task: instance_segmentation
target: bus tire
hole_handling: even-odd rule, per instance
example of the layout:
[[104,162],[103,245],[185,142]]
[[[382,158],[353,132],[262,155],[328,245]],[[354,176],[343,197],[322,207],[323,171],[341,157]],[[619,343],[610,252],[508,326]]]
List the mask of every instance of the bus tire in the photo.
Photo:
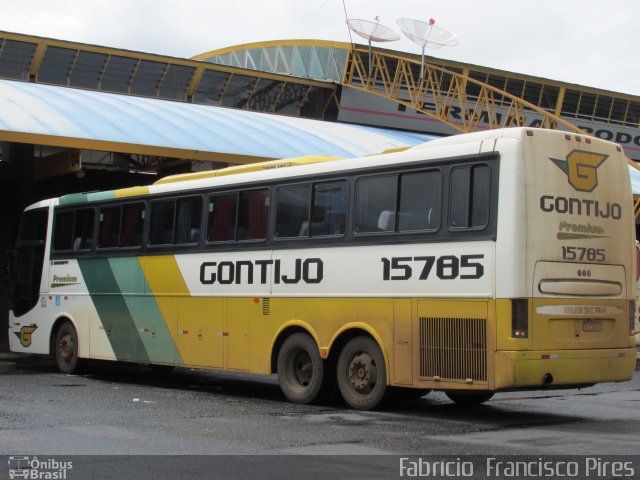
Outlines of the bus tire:
[[78,338],[76,330],[70,322],[66,322],[61,325],[56,334],[55,344],[54,348],[55,359],[58,367],[61,372],[67,374],[78,373],[84,363],[78,358]]
[[315,341],[308,335],[304,333],[295,333],[286,339],[278,353],[277,364],[277,374],[280,387],[285,396],[293,403],[306,404],[313,402],[320,392],[323,382],[323,362]]
[[485,392],[463,391],[448,391],[444,393],[448,396],[447,397],[458,405],[464,406],[468,406],[479,405],[489,400],[494,396],[494,392]]
[[369,410],[378,406],[383,399],[387,390],[386,377],[386,367],[383,354],[379,346],[371,337],[360,336],[354,338],[348,342],[340,353],[337,365],[337,381],[340,392],[346,403],[354,409],[363,410]]

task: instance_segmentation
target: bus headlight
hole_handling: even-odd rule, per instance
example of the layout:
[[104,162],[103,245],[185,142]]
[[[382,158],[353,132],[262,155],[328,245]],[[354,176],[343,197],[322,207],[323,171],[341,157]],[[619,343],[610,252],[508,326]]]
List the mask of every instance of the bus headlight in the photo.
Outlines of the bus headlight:
[[528,300],[524,299],[514,299],[512,302],[512,338],[528,338]]

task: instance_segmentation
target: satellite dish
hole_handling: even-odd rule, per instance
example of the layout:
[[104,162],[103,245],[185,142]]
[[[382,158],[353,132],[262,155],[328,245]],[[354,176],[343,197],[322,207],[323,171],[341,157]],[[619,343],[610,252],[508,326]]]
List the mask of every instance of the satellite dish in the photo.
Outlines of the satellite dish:
[[423,78],[425,47],[434,48],[441,48],[447,46],[454,46],[460,43],[459,38],[455,34],[435,25],[435,20],[431,17],[428,22],[415,19],[403,18],[398,18],[396,22],[405,36],[414,43],[421,47],[421,69],[420,78]]
[[396,41],[401,38],[394,30],[379,23],[360,19],[347,19],[346,22],[349,28],[361,37],[365,39],[370,43],[372,42],[379,42]]
[[401,38],[394,30],[379,23],[379,17],[375,17],[376,22],[360,19],[347,19],[346,22],[350,30],[354,31],[358,35],[368,41],[369,53],[369,78],[371,75],[372,42],[383,42],[396,41]]

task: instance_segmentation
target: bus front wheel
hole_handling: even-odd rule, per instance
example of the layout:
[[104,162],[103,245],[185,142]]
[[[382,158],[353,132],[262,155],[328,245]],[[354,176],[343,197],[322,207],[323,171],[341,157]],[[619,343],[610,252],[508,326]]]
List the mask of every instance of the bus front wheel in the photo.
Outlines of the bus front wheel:
[[337,370],[337,380],[339,389],[343,398],[350,407],[360,410],[370,410],[379,405],[383,398],[387,389],[386,380],[386,368],[383,354],[377,343],[371,337],[359,336],[349,341],[342,350],[338,359]]
[[277,362],[277,370],[280,387],[285,396],[293,403],[306,404],[313,402],[320,392],[323,382],[323,363],[316,343],[309,335],[302,333],[295,333],[286,339],[279,352]]
[[69,374],[75,373],[81,368],[82,363],[78,356],[78,338],[77,333],[72,323],[66,322],[57,331],[55,342],[55,357],[58,368],[62,373]]

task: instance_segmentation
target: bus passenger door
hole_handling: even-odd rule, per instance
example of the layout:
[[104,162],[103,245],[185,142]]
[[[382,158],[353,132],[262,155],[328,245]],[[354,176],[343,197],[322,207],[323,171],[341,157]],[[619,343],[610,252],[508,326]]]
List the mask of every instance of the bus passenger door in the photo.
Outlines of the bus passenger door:
[[37,305],[42,278],[48,216],[48,209],[39,209],[26,212],[22,218],[15,250],[10,253],[9,268],[10,308],[16,317],[22,316]]
[[10,253],[10,307],[13,311],[15,316],[18,317],[26,313],[36,306],[38,301],[42,270],[42,264],[44,256],[44,246],[36,245],[34,246],[23,246],[11,252]]

